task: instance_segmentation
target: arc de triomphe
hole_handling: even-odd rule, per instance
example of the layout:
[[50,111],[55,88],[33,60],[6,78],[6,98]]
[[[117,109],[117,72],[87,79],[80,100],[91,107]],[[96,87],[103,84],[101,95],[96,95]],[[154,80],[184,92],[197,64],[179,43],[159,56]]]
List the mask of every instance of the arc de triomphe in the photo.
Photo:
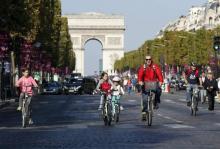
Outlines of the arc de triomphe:
[[[80,14],[65,15],[68,19],[69,33],[70,31],[71,38],[73,45],[73,49],[75,53],[76,57],[76,72],[80,72],[83,76],[84,74],[84,48],[86,43],[90,40],[95,40],[99,41],[102,45],[102,69],[110,74],[114,74],[115,73],[114,68],[114,62],[118,59],[122,58],[124,55],[124,37],[125,27],[124,18],[123,16],[115,15],[109,15],[98,13],[84,13]],[[97,60],[99,59],[94,59]]]

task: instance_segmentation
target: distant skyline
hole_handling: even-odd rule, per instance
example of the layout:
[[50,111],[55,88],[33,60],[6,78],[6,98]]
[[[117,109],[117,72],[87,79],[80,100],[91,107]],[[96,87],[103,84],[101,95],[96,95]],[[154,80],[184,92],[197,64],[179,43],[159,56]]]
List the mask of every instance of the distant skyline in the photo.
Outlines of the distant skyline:
[[[186,0],[182,1],[178,0],[153,0],[155,1],[140,0],[136,1],[132,0],[61,0],[62,4],[62,14],[80,13],[87,12],[98,12],[110,14],[117,14],[125,16],[126,31],[125,34],[125,51],[135,50],[143,44],[147,40],[155,38],[156,34],[167,24],[171,21],[176,20],[179,16],[188,14],[188,10],[193,6],[200,6],[209,0]],[[89,67],[86,63],[86,74],[93,74],[95,70],[98,70],[98,62],[94,62],[97,60],[97,56],[100,58],[101,51],[100,50],[100,45],[95,42],[90,41],[89,46],[86,45],[86,51],[85,57],[89,59]],[[93,52],[98,48],[98,53]],[[92,49],[88,51],[87,49]],[[95,56],[94,54],[99,54]]]

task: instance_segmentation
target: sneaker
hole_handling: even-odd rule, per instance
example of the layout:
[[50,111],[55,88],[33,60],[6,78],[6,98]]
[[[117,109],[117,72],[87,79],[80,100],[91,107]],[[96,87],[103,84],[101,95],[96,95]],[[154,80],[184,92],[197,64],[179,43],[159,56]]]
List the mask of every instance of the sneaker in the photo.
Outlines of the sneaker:
[[196,107],[196,111],[198,111],[198,107]]
[[101,111],[103,107],[102,106],[101,104],[98,109],[98,111]]
[[191,102],[187,102],[187,106],[190,107],[191,106]]
[[33,121],[30,117],[29,121],[29,125],[33,125]]
[[154,107],[154,109],[159,109],[159,105],[157,103]]
[[142,112],[142,121],[146,121],[146,112]]
[[17,109],[17,111],[21,111],[21,107],[19,106]]
[[123,106],[120,106],[120,110],[123,111],[124,110]]

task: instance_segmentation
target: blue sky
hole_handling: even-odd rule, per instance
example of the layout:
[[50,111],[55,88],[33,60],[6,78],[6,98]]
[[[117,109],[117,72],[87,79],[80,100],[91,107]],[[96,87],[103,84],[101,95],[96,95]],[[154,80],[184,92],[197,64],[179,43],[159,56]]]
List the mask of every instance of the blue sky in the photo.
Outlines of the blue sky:
[[[117,14],[124,15],[125,17],[126,30],[125,37],[125,50],[127,51],[136,49],[142,45],[147,39],[153,39],[159,30],[169,22],[174,20],[178,18],[179,16],[187,14],[190,7],[194,5],[202,5],[209,0],[61,0],[62,4],[62,12],[63,14],[87,12],[98,12],[112,14]],[[93,74],[95,70],[98,70],[98,61],[97,56],[101,58],[101,46],[98,42],[94,41],[90,41],[85,46],[86,50],[85,57],[87,61],[85,63],[86,71],[85,69],[86,74]],[[99,51],[94,53],[94,50]]]

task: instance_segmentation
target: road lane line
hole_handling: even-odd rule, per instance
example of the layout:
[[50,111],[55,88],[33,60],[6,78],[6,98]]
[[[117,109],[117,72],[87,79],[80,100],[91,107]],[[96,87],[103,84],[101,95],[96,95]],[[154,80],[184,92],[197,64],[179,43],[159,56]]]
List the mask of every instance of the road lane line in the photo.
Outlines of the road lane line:
[[174,118],[168,117],[170,116],[165,116],[161,114],[156,114],[159,116],[165,119],[171,120],[177,123],[183,123],[183,121],[178,120]]
[[164,126],[175,129],[179,129],[188,128],[192,129],[195,128],[195,127],[187,125],[177,124],[164,124],[166,125],[162,125]]

